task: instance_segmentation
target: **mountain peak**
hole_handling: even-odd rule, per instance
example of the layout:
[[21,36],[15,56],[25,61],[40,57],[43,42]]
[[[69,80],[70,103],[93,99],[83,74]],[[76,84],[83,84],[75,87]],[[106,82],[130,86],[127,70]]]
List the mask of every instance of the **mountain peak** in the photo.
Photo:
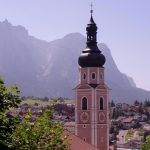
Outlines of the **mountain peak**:
[[4,21],[0,22],[0,24],[6,27],[8,27],[9,25],[9,27],[13,25],[6,19]]
[[3,33],[3,35],[7,34],[7,36],[11,36],[10,35],[21,38],[22,37],[27,38],[28,36],[28,30],[24,27],[20,25],[15,26],[10,23],[6,18],[4,21],[0,22],[0,26],[1,34]]
[[83,38],[81,39],[85,38],[81,33],[75,32],[77,33],[71,33],[64,36],[64,38],[68,39],[72,38],[70,39],[75,38],[80,38],[78,39]]
[[12,24],[6,19],[1,23],[8,24]]

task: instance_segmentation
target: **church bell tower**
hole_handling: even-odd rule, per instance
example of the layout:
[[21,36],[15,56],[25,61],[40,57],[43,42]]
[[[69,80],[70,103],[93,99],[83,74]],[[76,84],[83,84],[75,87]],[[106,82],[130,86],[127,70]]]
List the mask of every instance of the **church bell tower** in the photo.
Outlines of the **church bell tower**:
[[78,86],[77,86],[75,91],[76,95],[75,117],[75,134],[86,142],[96,147],[100,150],[108,150],[109,148],[109,142],[108,144],[109,139],[108,132],[109,132],[108,127],[109,129],[108,120],[108,89],[104,81],[104,69],[103,65],[104,65],[106,60],[104,55],[102,54],[97,45],[97,27],[94,21],[92,16],[93,10],[91,10],[91,17],[89,23],[88,23],[86,28],[87,34],[87,38],[86,47],[82,52],[78,59],[79,69],[80,77],[79,75],[80,81]]

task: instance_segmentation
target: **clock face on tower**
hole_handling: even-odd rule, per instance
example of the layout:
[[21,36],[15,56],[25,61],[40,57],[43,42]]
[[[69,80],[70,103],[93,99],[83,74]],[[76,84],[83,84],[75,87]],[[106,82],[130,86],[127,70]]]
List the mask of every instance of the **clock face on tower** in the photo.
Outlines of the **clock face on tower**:
[[99,115],[99,121],[100,123],[104,123],[105,121],[105,114],[102,112],[100,112]]
[[83,123],[87,123],[89,119],[89,116],[87,112],[83,112],[82,114],[81,112],[80,119]]

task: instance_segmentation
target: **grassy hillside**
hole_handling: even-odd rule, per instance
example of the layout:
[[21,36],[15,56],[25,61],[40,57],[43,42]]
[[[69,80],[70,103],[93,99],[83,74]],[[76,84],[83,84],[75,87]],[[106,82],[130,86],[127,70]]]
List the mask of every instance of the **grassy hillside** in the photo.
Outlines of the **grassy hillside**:
[[[29,100],[24,100],[20,103],[22,104],[26,104],[33,105],[36,103],[38,103],[38,105],[43,105],[41,106],[45,105],[49,105],[53,103],[53,101],[45,101],[37,100],[27,99]],[[64,103],[67,104],[75,104],[75,101],[73,100],[65,100]]]

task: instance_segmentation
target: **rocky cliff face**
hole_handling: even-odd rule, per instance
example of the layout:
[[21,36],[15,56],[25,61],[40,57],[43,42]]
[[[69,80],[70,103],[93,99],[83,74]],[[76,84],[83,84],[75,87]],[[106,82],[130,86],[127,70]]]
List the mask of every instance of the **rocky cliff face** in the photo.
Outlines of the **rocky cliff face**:
[[[4,78],[8,84],[17,84],[20,88],[23,95],[46,96],[51,96],[74,97],[74,91],[72,90],[78,83],[78,57],[83,49],[85,48],[85,37],[78,33],[73,33],[65,36],[64,38],[49,42],[43,41],[33,37],[29,35],[27,30],[21,26],[12,26],[6,19],[4,22],[0,22],[0,73]],[[113,99],[117,101],[131,102],[137,99],[141,100],[150,97],[150,92],[137,88],[132,78],[120,72],[117,67],[111,55],[109,48],[105,44],[101,43],[98,46],[102,52],[106,57],[107,61],[105,65],[106,82],[110,89],[110,99]]]

